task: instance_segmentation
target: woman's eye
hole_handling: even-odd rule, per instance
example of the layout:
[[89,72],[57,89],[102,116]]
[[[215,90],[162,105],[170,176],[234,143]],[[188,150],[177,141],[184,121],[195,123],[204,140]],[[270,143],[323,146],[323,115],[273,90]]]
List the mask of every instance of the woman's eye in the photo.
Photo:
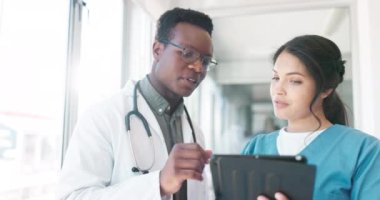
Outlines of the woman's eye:
[[279,77],[272,77],[273,82],[274,81],[278,81],[279,79]]
[[301,84],[303,82],[299,80],[290,80],[290,83],[295,84]]

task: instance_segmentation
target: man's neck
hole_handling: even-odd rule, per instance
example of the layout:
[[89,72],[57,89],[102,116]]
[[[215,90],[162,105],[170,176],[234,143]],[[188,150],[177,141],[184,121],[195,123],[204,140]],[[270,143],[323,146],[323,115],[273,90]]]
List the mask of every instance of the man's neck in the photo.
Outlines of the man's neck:
[[[167,100],[171,108],[176,108],[181,102],[182,97],[180,97],[177,95],[171,92],[163,92],[166,91],[159,86],[163,84],[160,84],[159,81],[149,74],[148,73],[147,77],[153,88],[166,100]],[[168,89],[167,91],[169,91]]]

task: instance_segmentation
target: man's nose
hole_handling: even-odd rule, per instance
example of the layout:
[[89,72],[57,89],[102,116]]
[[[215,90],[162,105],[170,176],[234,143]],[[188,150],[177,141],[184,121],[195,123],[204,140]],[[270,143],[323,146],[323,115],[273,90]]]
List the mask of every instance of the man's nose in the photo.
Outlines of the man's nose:
[[200,73],[204,71],[204,69],[201,58],[198,58],[198,59],[194,61],[195,62],[189,64],[188,66],[190,69],[194,69],[197,73]]

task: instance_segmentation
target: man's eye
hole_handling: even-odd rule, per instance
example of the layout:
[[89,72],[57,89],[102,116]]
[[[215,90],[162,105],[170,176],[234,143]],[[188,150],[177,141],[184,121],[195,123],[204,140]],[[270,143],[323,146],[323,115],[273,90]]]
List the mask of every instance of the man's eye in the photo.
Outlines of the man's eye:
[[206,57],[205,56],[202,60],[202,65],[204,66],[208,66],[210,63],[211,59]]
[[185,49],[182,51],[183,57],[188,58],[193,58],[195,54],[195,52],[187,49]]

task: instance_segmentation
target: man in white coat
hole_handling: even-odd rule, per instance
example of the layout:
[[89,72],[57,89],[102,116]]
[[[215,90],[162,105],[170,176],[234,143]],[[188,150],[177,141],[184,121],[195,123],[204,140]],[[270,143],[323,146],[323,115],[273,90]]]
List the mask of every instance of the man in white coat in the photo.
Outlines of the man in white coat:
[[143,79],[137,82],[129,81],[121,91],[105,101],[92,107],[81,117],[73,134],[67,151],[62,170],[59,186],[58,199],[73,199],[89,200],[101,199],[108,200],[144,199],[149,200],[159,199],[192,200],[199,200],[206,199],[208,195],[203,174],[203,170],[211,155],[211,150],[204,150],[203,143],[203,136],[197,128],[192,124],[182,98],[189,96],[197,87],[204,78],[207,72],[217,62],[212,58],[213,50],[211,37],[213,26],[211,19],[203,13],[188,9],[175,8],[164,13],[158,21],[157,31],[153,49],[154,60],[151,72]]

